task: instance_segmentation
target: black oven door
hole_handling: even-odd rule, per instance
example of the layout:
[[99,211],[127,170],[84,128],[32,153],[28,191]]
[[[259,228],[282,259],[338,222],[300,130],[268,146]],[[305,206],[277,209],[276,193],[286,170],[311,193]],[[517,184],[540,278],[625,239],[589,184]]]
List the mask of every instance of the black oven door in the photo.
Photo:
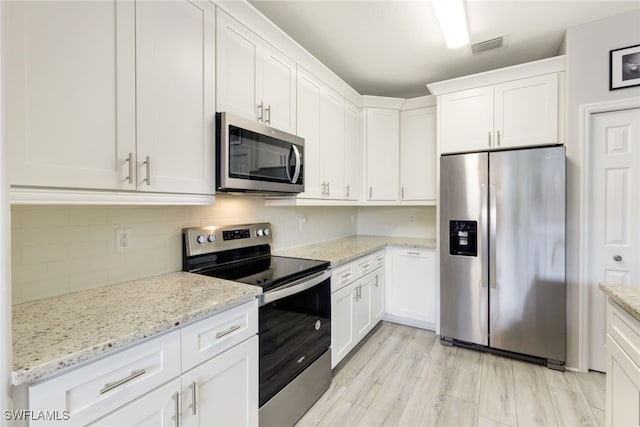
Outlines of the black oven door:
[[300,373],[329,349],[331,341],[331,320],[330,269],[300,280],[291,286],[285,286],[263,294],[259,315],[259,405],[262,406]]

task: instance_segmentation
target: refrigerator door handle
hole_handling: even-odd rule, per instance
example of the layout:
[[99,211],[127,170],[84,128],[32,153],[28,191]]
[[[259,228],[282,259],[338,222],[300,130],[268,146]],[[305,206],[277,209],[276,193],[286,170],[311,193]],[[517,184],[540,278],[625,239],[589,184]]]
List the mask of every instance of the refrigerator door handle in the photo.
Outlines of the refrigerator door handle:
[[497,288],[496,271],[496,245],[497,217],[496,219],[497,211],[497,204],[496,185],[490,185],[489,198],[489,262],[492,270],[489,276],[489,284],[490,288]]
[[488,193],[486,184],[481,184],[481,210],[480,214],[481,234],[481,239],[480,243],[481,247],[481,260],[482,264],[481,287],[487,287],[489,283],[489,256],[487,248],[488,226]]

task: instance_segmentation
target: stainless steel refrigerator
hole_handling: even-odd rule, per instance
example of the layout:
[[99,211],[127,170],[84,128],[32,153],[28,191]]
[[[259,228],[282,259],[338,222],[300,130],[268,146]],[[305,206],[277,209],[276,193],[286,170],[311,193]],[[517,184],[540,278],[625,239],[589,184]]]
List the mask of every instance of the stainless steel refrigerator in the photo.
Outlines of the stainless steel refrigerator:
[[565,352],[565,147],[539,148],[465,154],[443,155],[440,161],[440,209],[441,343],[447,344],[479,346],[538,358],[552,368],[563,369]]

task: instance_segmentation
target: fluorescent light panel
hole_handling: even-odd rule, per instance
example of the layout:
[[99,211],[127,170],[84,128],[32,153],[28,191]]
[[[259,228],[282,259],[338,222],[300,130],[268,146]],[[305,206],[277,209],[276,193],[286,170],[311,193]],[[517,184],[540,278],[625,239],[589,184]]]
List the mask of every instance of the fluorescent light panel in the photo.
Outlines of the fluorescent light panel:
[[469,43],[469,38],[463,0],[432,0],[433,7],[448,48],[455,48],[463,46]]

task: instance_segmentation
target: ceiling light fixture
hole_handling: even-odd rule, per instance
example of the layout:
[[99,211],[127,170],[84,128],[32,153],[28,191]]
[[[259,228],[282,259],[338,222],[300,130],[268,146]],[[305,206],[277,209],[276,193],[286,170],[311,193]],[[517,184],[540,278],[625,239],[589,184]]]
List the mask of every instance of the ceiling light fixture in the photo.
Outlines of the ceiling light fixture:
[[445,39],[448,48],[456,48],[469,44],[469,39],[467,25],[463,0],[432,0],[432,2],[441,31]]

